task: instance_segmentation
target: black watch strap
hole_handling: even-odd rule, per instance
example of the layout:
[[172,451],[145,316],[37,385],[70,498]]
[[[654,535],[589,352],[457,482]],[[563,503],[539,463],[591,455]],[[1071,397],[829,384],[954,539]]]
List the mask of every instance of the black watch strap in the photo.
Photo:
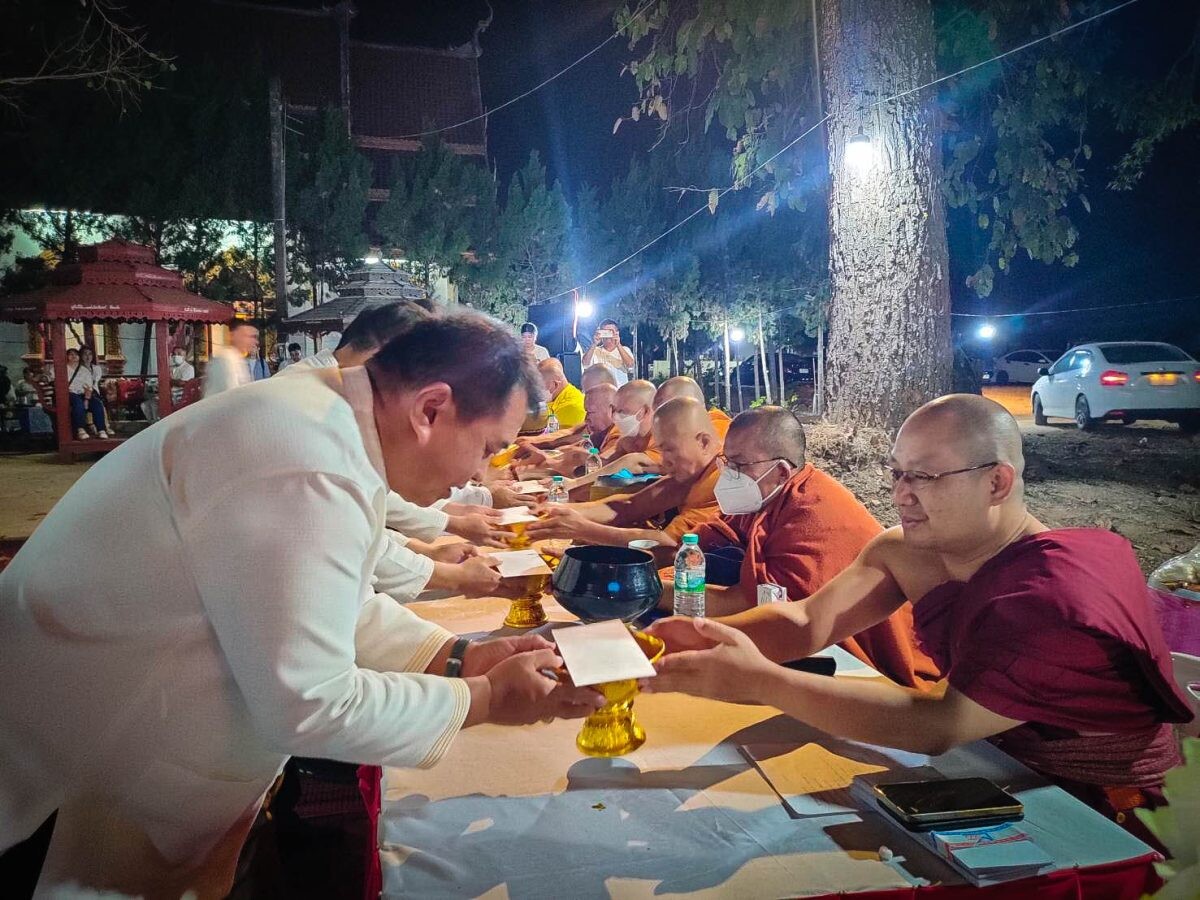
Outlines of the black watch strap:
[[470,639],[465,637],[459,637],[452,646],[446,665],[445,672],[445,677],[461,677],[461,673],[463,665],[463,659],[467,647],[470,643]]

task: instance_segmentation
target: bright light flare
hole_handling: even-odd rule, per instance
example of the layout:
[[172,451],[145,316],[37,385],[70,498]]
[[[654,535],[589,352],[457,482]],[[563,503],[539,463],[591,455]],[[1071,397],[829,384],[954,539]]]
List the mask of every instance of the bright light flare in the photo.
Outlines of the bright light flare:
[[875,151],[869,138],[861,130],[848,140],[845,149],[845,162],[848,169],[854,173],[860,175],[865,174],[871,167],[875,160]]
[[985,323],[978,328],[977,335],[980,339],[989,341],[996,337],[997,331],[996,326],[990,323]]
[[594,315],[595,309],[593,303],[586,299],[581,299],[576,302],[575,306],[576,314],[579,319],[589,319]]
[[364,258],[364,262],[369,265],[373,265],[377,264],[381,262],[381,257],[377,256],[368,256]]
[[745,331],[739,327],[730,328],[730,339],[736,342],[742,342],[745,338]]

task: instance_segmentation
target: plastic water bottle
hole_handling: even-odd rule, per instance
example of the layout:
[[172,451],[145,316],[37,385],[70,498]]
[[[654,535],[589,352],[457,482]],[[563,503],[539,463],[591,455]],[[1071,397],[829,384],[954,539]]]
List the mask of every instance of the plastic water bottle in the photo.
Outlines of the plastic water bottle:
[[597,448],[593,447],[588,451],[588,455],[585,461],[585,474],[590,475],[598,471],[602,468],[603,464]]
[[705,617],[706,568],[704,555],[698,544],[698,536],[693,533],[688,533],[683,536],[682,545],[676,555],[674,566],[674,614],[678,616]]
[[557,475],[552,477],[552,485],[548,494],[547,503],[560,503],[564,504],[569,502],[569,494],[564,484],[563,476]]
[[583,439],[580,443],[580,445],[584,451],[590,453],[594,449],[594,445],[591,440],[590,437],[585,435]]
[[545,433],[548,434],[554,433],[560,430],[559,420],[554,412],[550,412],[548,415]]

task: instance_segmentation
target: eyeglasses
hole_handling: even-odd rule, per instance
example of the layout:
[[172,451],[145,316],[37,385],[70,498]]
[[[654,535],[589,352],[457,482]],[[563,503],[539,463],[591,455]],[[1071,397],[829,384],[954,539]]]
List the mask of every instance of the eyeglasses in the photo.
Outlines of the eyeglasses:
[[749,462],[741,463],[737,463],[730,461],[724,453],[718,453],[716,457],[717,463],[722,467],[727,468],[736,474],[740,475],[747,468],[766,462],[785,462],[790,464],[790,461],[782,458],[767,458]]
[[944,477],[986,469],[999,465],[999,461],[994,461],[969,467],[937,473],[928,473],[918,470],[905,470],[894,467],[886,463],[881,464],[882,469],[890,475],[893,485],[902,481],[914,487],[921,487],[929,485]]

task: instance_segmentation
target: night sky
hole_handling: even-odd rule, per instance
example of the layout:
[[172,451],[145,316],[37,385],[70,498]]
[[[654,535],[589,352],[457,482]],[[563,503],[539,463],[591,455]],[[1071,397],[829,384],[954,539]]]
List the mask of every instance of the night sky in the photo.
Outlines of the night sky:
[[[1200,294],[1196,249],[1200,248],[1200,181],[1195,160],[1200,141],[1194,133],[1167,140],[1138,190],[1120,194],[1102,188],[1118,148],[1099,146],[1087,172],[1093,213],[1073,216],[1081,233],[1079,265],[1072,270],[1017,258],[1010,276],[998,276],[992,297],[981,301],[962,283],[975,267],[972,229],[952,216],[951,243],[954,310],[990,314],[1113,305]],[[629,54],[625,40],[619,38],[557,82],[494,116],[489,123],[489,153],[503,184],[534,148],[571,196],[582,182],[603,186],[654,139],[653,126],[626,122],[614,137],[611,125],[637,97],[631,77],[618,75]],[[613,0],[498,0],[493,23],[481,36],[480,76],[485,108],[491,108],[536,84],[596,45],[612,32]],[[359,13],[352,27],[357,37],[438,46],[467,42],[487,6],[479,0],[450,4],[436,0],[355,0]],[[1146,2],[1115,15],[1102,27],[1135,30],[1134,53],[1152,67],[1195,19],[1184,4]],[[1200,342],[1200,302],[1167,304],[1109,313],[1104,318],[1145,336],[1176,341],[1196,349]],[[1052,349],[1091,337],[1097,320],[1094,313],[1003,321],[1001,340],[1011,346],[1040,343]]]

